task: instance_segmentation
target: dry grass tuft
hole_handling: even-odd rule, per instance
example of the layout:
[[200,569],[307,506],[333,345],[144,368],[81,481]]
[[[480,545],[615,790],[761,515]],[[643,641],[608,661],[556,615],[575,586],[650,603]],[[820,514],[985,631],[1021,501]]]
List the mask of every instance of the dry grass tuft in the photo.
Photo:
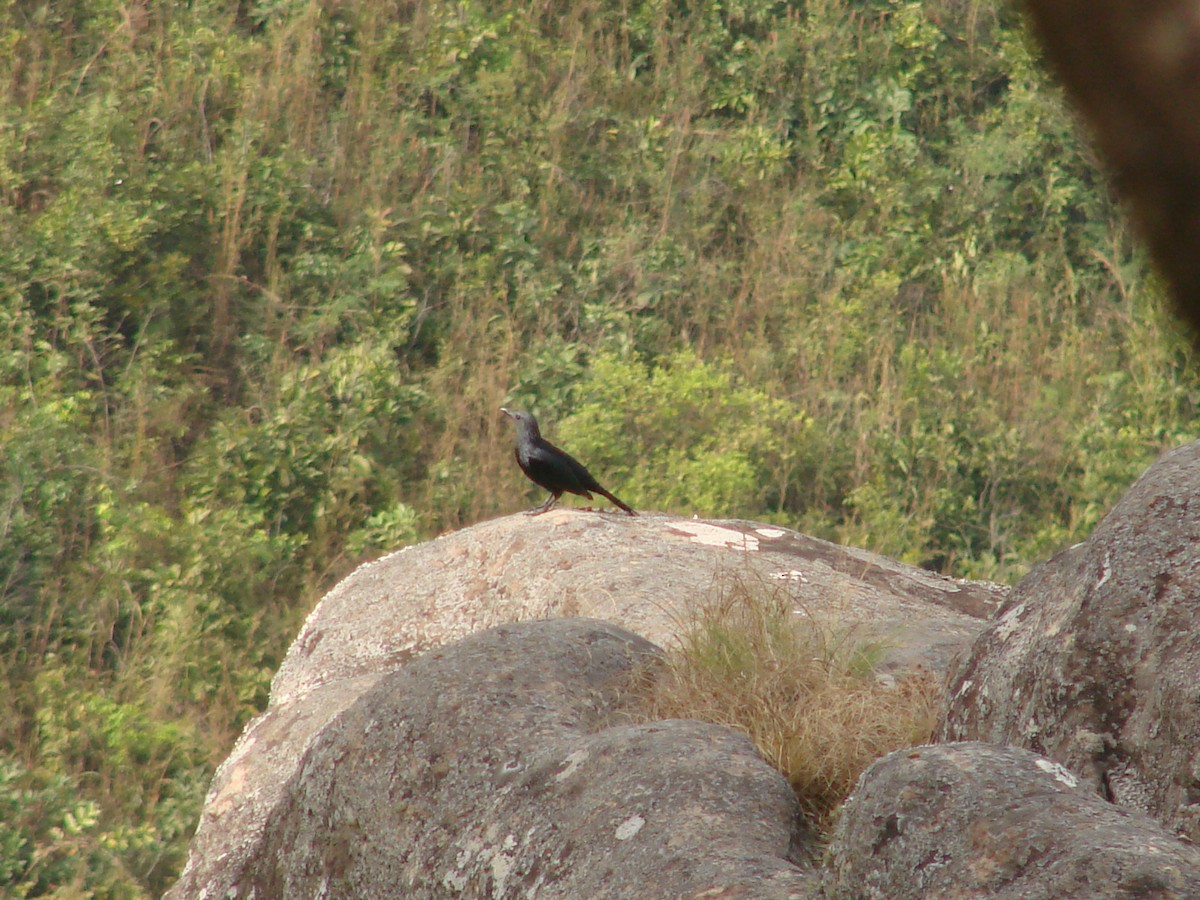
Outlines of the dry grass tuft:
[[931,738],[942,693],[940,683],[931,673],[918,673],[888,684],[875,673],[882,645],[857,639],[852,630],[818,620],[797,607],[786,591],[732,582],[697,610],[661,676],[647,687],[649,718],[690,718],[724,725],[748,734],[764,757],[786,776],[794,789],[805,814],[820,834],[828,830],[831,816],[850,793],[860,773],[874,760],[892,750],[927,742]]

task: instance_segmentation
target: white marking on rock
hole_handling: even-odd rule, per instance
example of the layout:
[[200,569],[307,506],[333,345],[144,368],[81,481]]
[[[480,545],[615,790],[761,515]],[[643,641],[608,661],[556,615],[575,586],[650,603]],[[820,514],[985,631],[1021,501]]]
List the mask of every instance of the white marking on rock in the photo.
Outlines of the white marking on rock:
[[615,831],[615,836],[617,840],[624,841],[633,837],[641,830],[645,823],[644,817],[639,814],[635,814],[618,825]]
[[1111,562],[1111,553],[1106,552],[1104,559],[1101,565],[1101,576],[1097,582],[1096,588],[1103,586],[1111,577],[1112,573]]
[[771,572],[769,577],[781,580],[800,583],[807,583],[808,581],[803,572],[797,569],[787,571]]
[[1011,635],[1020,625],[1020,617],[1026,609],[1026,604],[1021,603],[1006,612],[1000,621],[996,629],[996,635],[1001,640],[1007,640]]
[[755,531],[760,535],[767,538],[776,538],[784,536],[787,532],[781,529],[771,528],[759,528]]
[[696,542],[704,545],[758,551],[760,541],[756,536],[738,530],[701,522],[685,522],[674,521],[669,527],[688,535]]
[[1041,770],[1051,775],[1057,780],[1069,787],[1073,788],[1077,786],[1078,782],[1077,777],[1064,767],[1057,763],[1043,759],[1035,760],[1035,765]]
[[492,855],[490,865],[494,882],[498,887],[502,887],[509,877],[514,865],[514,860],[510,854],[517,845],[515,837],[510,834],[505,837],[501,850]]
[[572,775],[583,761],[588,758],[589,754],[586,749],[581,749],[573,752],[566,757],[564,761],[565,765],[564,769],[555,775],[555,781],[560,782],[564,781]]

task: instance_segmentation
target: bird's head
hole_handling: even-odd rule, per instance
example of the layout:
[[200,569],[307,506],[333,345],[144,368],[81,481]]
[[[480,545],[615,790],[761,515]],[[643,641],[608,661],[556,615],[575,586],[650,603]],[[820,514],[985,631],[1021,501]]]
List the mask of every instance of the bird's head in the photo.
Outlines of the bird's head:
[[519,430],[530,433],[534,435],[539,435],[540,433],[536,419],[532,414],[526,411],[506,408],[501,408],[500,411],[515,422]]

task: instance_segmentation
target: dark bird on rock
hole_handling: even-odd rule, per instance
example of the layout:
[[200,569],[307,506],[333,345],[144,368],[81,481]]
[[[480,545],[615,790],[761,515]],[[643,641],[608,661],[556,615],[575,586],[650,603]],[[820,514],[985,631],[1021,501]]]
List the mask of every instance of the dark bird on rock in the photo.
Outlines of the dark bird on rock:
[[535,483],[552,493],[544,504],[529,511],[529,514],[539,514],[551,509],[565,491],[591,499],[593,492],[602,495],[630,515],[636,515],[635,511],[600,485],[584,466],[570,454],[550,443],[542,437],[535,417],[529,412],[502,408],[501,412],[513,419],[517,427],[516,459],[524,474]]

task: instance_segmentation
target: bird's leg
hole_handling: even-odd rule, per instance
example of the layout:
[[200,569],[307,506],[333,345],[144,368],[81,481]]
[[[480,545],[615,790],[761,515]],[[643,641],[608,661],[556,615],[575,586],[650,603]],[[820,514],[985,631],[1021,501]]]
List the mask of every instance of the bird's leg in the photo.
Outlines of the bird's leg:
[[559,499],[559,494],[552,493],[542,505],[528,511],[527,510],[527,515],[539,515],[551,509]]

